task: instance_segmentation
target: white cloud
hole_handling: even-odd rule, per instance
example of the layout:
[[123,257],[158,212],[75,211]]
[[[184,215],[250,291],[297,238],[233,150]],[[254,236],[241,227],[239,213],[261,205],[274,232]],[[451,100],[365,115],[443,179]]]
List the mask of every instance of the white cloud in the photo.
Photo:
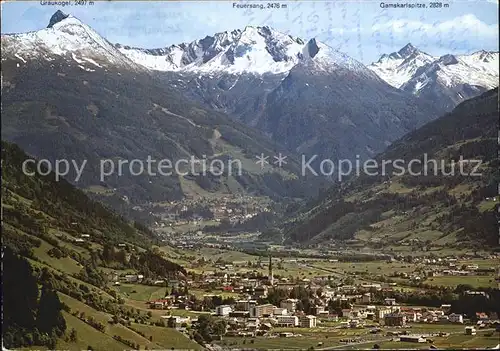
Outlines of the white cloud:
[[[347,28],[338,26],[321,35],[321,39],[333,47],[346,52],[365,63],[376,60],[381,54],[396,51],[404,45],[410,42],[419,48],[431,54],[438,55],[449,53],[461,54],[482,49],[493,50],[498,50],[498,30],[496,24],[490,25],[480,20],[473,14],[468,13],[444,20],[426,21],[422,19],[405,19],[391,18],[387,21],[366,25],[360,28],[354,27]],[[356,35],[359,30],[361,35]]]
[[395,20],[382,24],[376,24],[371,27],[371,31],[376,32],[388,32],[396,34],[408,32],[419,33],[424,33],[427,35],[449,35],[451,39],[454,34],[462,34],[467,33],[467,35],[479,35],[483,37],[498,37],[498,30],[497,25],[489,25],[481,21],[474,14],[466,14],[446,21],[432,23],[427,23],[419,21],[399,20]]
[[446,21],[437,21],[433,23],[425,22],[417,20],[399,19],[395,19],[382,23],[377,23],[371,26],[364,26],[360,28],[352,27],[339,27],[331,28],[327,31],[332,35],[351,35],[360,31],[364,35],[370,35],[379,34],[383,36],[390,36],[393,40],[401,37],[418,39],[418,35],[426,38],[437,37],[440,39],[454,40],[480,37],[485,40],[498,38],[498,29],[496,24],[489,25],[481,21],[474,14],[466,14]]

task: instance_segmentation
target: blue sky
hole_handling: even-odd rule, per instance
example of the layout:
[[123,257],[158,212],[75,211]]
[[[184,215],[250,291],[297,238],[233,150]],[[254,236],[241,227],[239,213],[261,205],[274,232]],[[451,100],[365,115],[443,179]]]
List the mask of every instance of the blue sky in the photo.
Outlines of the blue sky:
[[[422,50],[434,55],[449,53],[466,53],[482,49],[498,51],[498,0],[463,0],[457,1],[435,0],[450,4],[448,8],[436,9],[382,9],[379,1],[366,0],[354,1],[331,1],[287,1],[287,9],[234,9],[232,1],[165,2],[97,1],[91,6],[57,6],[41,5],[38,1],[2,3],[2,33],[22,32],[36,30],[46,27],[52,14],[58,9],[73,15],[92,27],[111,42],[147,48],[163,47],[197,39],[222,31],[243,28],[247,25],[267,25],[286,33],[306,39],[314,37],[364,63],[369,63],[378,59],[381,54],[396,51],[409,42]],[[388,0],[384,3],[406,2],[406,0]],[[426,0],[407,0],[407,2],[421,2],[429,4]]]

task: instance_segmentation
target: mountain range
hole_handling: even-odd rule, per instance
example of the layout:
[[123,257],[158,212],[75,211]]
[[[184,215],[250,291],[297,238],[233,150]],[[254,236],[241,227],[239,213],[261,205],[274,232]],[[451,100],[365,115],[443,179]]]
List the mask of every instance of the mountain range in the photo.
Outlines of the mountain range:
[[[432,56],[408,44],[396,52],[384,55],[376,62],[366,66],[314,39],[306,40],[282,33],[267,26],[259,27],[248,26],[243,29],[218,33],[189,43],[183,43],[156,49],[143,49],[117,45],[122,53],[138,64],[162,73],[166,83],[212,108],[219,109],[242,120],[247,124],[259,128],[272,138],[279,140],[295,152],[334,157],[373,156],[403,134],[454,108],[457,104],[498,85],[498,52],[479,51],[473,54]],[[414,114],[398,104],[397,100],[408,106],[419,111]],[[378,77],[399,91],[391,90],[381,84]],[[386,104],[394,107],[389,109],[383,108]],[[415,101],[409,95],[420,97]],[[369,120],[357,114],[368,115]],[[355,85],[358,80],[363,86]],[[388,130],[385,134],[378,129]]]
[[159,49],[148,50],[117,45],[120,51],[136,63],[157,71],[166,84],[211,108],[218,109],[262,131],[274,140],[278,140],[294,152],[324,158],[339,158],[370,157],[381,151],[398,137],[436,117],[439,113],[433,106],[389,85],[361,63],[315,39],[305,40],[282,33],[267,26],[259,27],[248,26],[241,30],[218,33],[203,39]]
[[[276,75],[289,73],[294,67],[310,57],[316,62],[323,61],[323,69],[333,68],[337,69],[337,65],[356,71],[363,71],[366,67],[344,54],[340,53],[313,39],[308,41],[279,32],[267,26],[259,27],[246,26],[244,30],[236,30],[229,32],[223,32],[188,43],[183,43],[157,49],[144,49],[118,45],[121,52],[138,64],[154,70],[168,72],[196,73],[211,78],[215,75],[226,74],[239,74]],[[499,52],[483,50],[469,54],[433,56],[422,51],[409,43],[396,52],[382,55],[378,61],[366,66],[392,86],[418,96],[422,96],[438,106],[441,112],[450,110],[460,102],[475,96],[498,85]],[[230,84],[231,90],[237,84],[237,80]]]
[[[40,158],[88,159],[93,166],[78,185],[96,191],[96,196],[119,207],[201,194],[245,192],[277,198],[306,196],[317,192],[319,180],[300,177],[300,155],[332,159],[374,157],[394,141],[439,116],[447,107],[434,101],[450,93],[441,89],[443,68],[429,57],[424,60],[418,50],[409,46],[383,59],[387,71],[395,71],[391,78],[361,63],[315,39],[304,40],[266,27],[247,26],[243,29],[220,33],[191,42],[158,49],[142,49],[111,43],[77,18],[58,11],[51,17],[47,28],[28,33],[2,34],[2,83],[3,103],[2,138],[17,143],[30,154]],[[191,176],[185,177],[112,176],[103,184],[96,176],[98,159],[144,159],[148,156],[175,160],[192,155],[212,159],[243,159],[244,173],[238,176],[206,177]],[[394,78],[398,67],[409,67],[408,58],[414,57],[415,73],[410,74],[411,68],[400,68],[408,77],[419,77],[434,64],[437,80],[427,82],[418,95],[410,87],[414,78],[405,81]],[[283,170],[270,165],[263,170],[255,168],[255,155],[274,155],[281,151],[291,157]],[[461,86],[464,98],[488,88],[473,83]],[[491,57],[476,58],[485,62],[495,57]],[[460,62],[474,62],[460,57]],[[395,81],[404,85],[394,87]]]
[[432,56],[418,49],[410,44],[408,44],[397,52],[382,55],[378,61],[367,66],[392,86],[424,98],[443,109],[448,111],[464,100],[471,98],[485,91],[498,86],[499,74],[499,53],[495,52],[482,50],[471,54],[457,55],[448,54],[441,56]]
[[[143,215],[129,208],[151,202],[177,200],[186,196],[209,195],[214,193],[237,194],[243,193],[277,199],[302,197],[316,192],[320,180],[298,177],[300,170],[299,160],[278,143],[222,113],[211,110],[187,99],[155,77],[149,70],[132,62],[90,28],[73,17],[57,12],[51,19],[49,27],[36,32],[12,35],[2,35],[2,139],[16,143],[32,156],[49,160],[53,163],[59,159],[74,160],[79,163],[87,160],[87,165],[78,184],[126,215]],[[148,156],[157,161],[166,159],[174,163],[179,159],[206,158],[208,162],[219,160],[225,164],[233,158],[242,161],[242,170],[216,176],[209,172],[207,176],[194,174],[189,167],[181,170],[188,175],[158,176],[143,173],[136,176],[125,170],[121,176],[116,172],[102,182],[99,176],[101,159],[147,161]],[[270,164],[263,168],[255,165],[255,156],[260,154],[273,155],[279,152],[288,155],[287,163],[280,168]],[[74,170],[67,175],[68,180],[76,179]]]

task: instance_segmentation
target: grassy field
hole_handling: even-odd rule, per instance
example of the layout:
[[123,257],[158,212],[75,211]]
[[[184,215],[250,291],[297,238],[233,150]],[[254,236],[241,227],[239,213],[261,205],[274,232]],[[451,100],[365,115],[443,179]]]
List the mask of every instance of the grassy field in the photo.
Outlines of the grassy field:
[[204,349],[200,345],[193,341],[183,334],[175,329],[152,326],[147,326],[145,325],[132,323],[131,328],[140,332],[144,333],[148,338],[152,336],[152,341],[156,344],[161,345],[160,349],[169,348],[179,349],[200,350]]
[[443,276],[428,278],[425,283],[438,286],[454,287],[460,284],[468,284],[474,287],[496,287],[496,283],[495,278],[492,274],[488,276]]
[[[83,281],[68,275],[67,278],[75,283],[79,285],[84,285],[89,288],[89,289],[97,292],[98,295],[102,297],[108,299],[114,299],[113,297],[103,290],[95,286]],[[29,259],[27,259],[31,266],[36,267],[42,268],[46,268],[51,272],[59,273],[63,272],[64,274],[64,271],[60,271],[46,264],[27,258]]]
[[[395,213],[389,214],[390,211],[383,213],[379,221],[370,224],[371,230],[361,229],[354,234],[354,238],[360,241],[360,246],[370,247],[374,244],[383,244],[383,248],[378,250],[386,252],[391,251],[413,256],[429,255],[428,251],[405,245],[404,240],[417,239],[423,241],[430,240],[433,254],[441,256],[452,254],[466,253],[466,251],[452,245],[460,241],[460,237],[454,233],[447,235],[436,222],[436,218],[447,214],[450,209],[446,206],[440,206],[440,208],[432,209],[424,207],[418,214],[406,213],[408,214]],[[421,195],[427,195],[445,189],[441,186],[427,187],[423,190],[406,186],[396,176],[391,183],[372,186],[370,193],[366,191],[357,191],[350,194],[344,201],[360,201],[378,197],[374,194],[390,193],[403,195],[416,191]],[[471,193],[475,187],[468,184],[461,184],[452,189],[445,190],[458,198]],[[482,201],[477,204],[479,211],[483,212],[492,210],[498,206],[499,201],[491,199]],[[460,203],[465,200],[459,199]]]
[[[489,333],[480,332],[475,336],[470,336],[462,334],[453,334],[447,337],[435,337],[431,338],[433,345],[439,348],[452,350],[465,349],[471,349],[476,348],[481,349],[494,347],[500,343],[500,337],[497,333],[490,336],[485,336]],[[417,343],[394,341],[385,341],[383,342],[377,342],[381,349],[429,349],[430,343]],[[370,348],[375,344],[373,343],[368,343],[351,347],[352,349],[361,348]]]
[[123,283],[119,286],[114,286],[114,289],[124,296],[130,299],[146,302],[156,299],[164,298],[166,294],[166,286],[152,286],[137,284],[129,284]]
[[446,338],[436,338],[435,342],[434,344],[439,347],[446,348],[452,348],[458,346],[465,349],[476,348],[490,348],[494,347],[500,343],[500,337],[499,333],[495,333],[489,337],[489,332],[481,332],[474,336],[469,336],[461,334],[451,335]]
[[[119,336],[125,339],[135,343],[142,347],[146,347],[149,349],[158,350],[163,348],[153,341],[151,341],[129,328],[119,324],[108,327],[108,334],[115,336]],[[149,328],[152,326],[147,326],[145,327]],[[168,328],[163,328],[166,329]]]
[[211,264],[207,263],[206,265],[191,270],[201,271],[202,270],[213,270],[215,267],[214,263],[219,259],[236,264],[243,264],[249,261],[254,262],[258,260],[258,256],[253,256],[242,252],[230,250],[225,250],[213,248],[203,248],[195,250],[179,249],[166,246],[163,246],[158,249],[165,254],[169,259],[185,266],[189,269],[190,266],[193,262],[188,259],[195,256],[197,260],[202,258],[213,263]]
[[[86,258],[91,258],[87,249],[78,245],[69,242],[67,241],[76,239],[76,237],[69,234],[65,232],[60,230],[56,230],[52,228],[48,228],[48,234],[50,235],[58,241],[61,247],[65,247],[69,250],[74,251]],[[101,246],[95,243],[91,243],[91,247],[99,247]]]
[[130,329],[120,324],[110,324],[109,322],[113,317],[109,314],[98,311],[77,300],[63,294],[59,293],[60,299],[70,307],[72,311],[84,312],[86,317],[87,318],[91,316],[97,321],[105,325],[105,333],[111,336],[119,336],[124,339],[129,340],[137,344],[155,348],[158,349],[160,345],[156,345]]
[[[91,317],[95,320],[105,325],[104,332],[100,332],[71,314],[65,312],[64,316],[68,325],[68,330],[74,327],[81,340],[87,340],[95,350],[123,350],[131,348],[113,339],[113,336],[119,336],[136,344],[140,345],[142,350],[146,347],[157,350],[168,348],[183,349],[201,349],[197,344],[181,333],[174,329],[149,325],[134,323],[129,327],[119,324],[112,324],[108,322],[113,318],[110,314],[96,310],[89,306],[81,302],[66,295],[59,293],[60,300],[70,307],[72,312],[76,311],[85,313],[85,318]],[[80,343],[70,343],[61,339],[61,348],[79,350],[86,348],[87,346]],[[164,314],[168,311],[160,311]],[[145,337],[138,333],[143,333]]]
[[104,324],[108,323],[112,316],[104,312],[98,311],[78,300],[59,292],[58,295],[61,301],[70,307],[72,312],[76,311],[80,312],[84,312],[86,316],[92,316],[95,320]]
[[414,188],[409,188],[405,186],[405,185],[395,181],[392,181],[388,188],[385,191],[389,193],[398,193],[403,194],[411,192],[415,190]]
[[92,346],[93,349],[98,350],[121,351],[125,350],[128,346],[114,339],[109,335],[101,332],[72,315],[66,312],[62,312],[66,322],[68,330],[74,328],[77,332],[77,342],[68,342],[60,339],[57,345],[57,349],[72,350],[86,350],[88,346]]
[[[443,332],[452,333],[456,332],[460,333],[464,331],[464,326],[459,324],[442,324],[434,323],[436,324],[424,323],[411,323],[413,324],[408,324],[412,327],[408,329],[408,332],[412,334],[423,334]],[[401,331],[401,329],[395,328],[384,328],[384,330]]]
[[143,301],[133,300],[129,299],[125,299],[125,305],[145,313],[151,312],[153,321],[157,321],[161,319],[162,316],[171,315],[196,317],[201,314],[207,313],[209,312],[197,312],[186,310],[179,309],[165,310],[153,309],[149,309],[148,305]]
[[[380,275],[390,275],[396,272],[403,272],[410,273],[415,271],[416,264],[396,262],[375,261],[369,262],[333,262],[323,259],[306,259],[305,264],[297,261],[281,260],[273,258],[273,271],[275,276],[301,279],[332,275],[337,278],[351,276],[355,272],[359,272],[373,276]],[[253,271],[268,274],[268,263],[267,258],[250,255],[238,251],[224,250],[212,248],[203,248],[199,250],[187,250],[173,249],[169,247],[163,247],[159,249],[166,253],[169,258],[178,263],[184,265],[187,269],[198,273],[218,270],[215,263],[219,259],[230,262],[236,265],[230,272],[241,273]],[[459,283],[490,287],[494,286],[495,282],[490,282],[491,277],[480,276],[476,277],[463,277],[434,277],[434,282],[427,279],[426,283],[438,285],[453,286],[457,284],[454,280],[465,279]],[[479,268],[494,267],[498,264],[491,260],[471,260],[462,262],[459,264],[478,264]],[[202,257],[209,262],[202,266],[191,267],[191,262],[186,258],[193,257]],[[439,256],[458,252],[456,250],[440,249],[432,252]],[[397,246],[397,250],[404,249],[407,255],[416,255],[411,246]],[[260,260],[262,268],[247,267],[248,260],[253,263]],[[426,235],[437,240],[441,233],[428,231]],[[357,282],[372,282],[367,277],[355,277]],[[452,239],[446,237],[438,240],[445,242]],[[415,235],[409,232],[410,236]],[[301,261],[305,259],[297,259]]]
[[109,196],[114,194],[115,191],[112,189],[107,188],[99,185],[92,185],[83,190],[89,193],[97,194],[101,195],[105,195]]
[[[337,346],[341,344],[337,339],[331,338],[326,338],[320,335],[310,335],[306,336],[285,338],[279,337],[272,338],[262,337],[249,338],[235,337],[224,337],[223,342],[219,341],[218,344],[225,345],[231,348],[246,348],[263,350],[274,349],[300,349],[304,350],[312,347],[316,348],[321,347],[328,347]],[[321,346],[318,345],[322,342]]]
[[69,274],[76,274],[81,271],[82,267],[78,262],[69,257],[57,258],[53,258],[46,252],[53,248],[53,246],[42,240],[40,247],[36,248],[33,250],[36,257],[40,260],[45,262],[52,267],[62,272],[65,272]]
[[318,328],[309,329],[299,328],[273,328],[272,333],[290,332],[297,336],[287,338],[279,337],[257,337],[253,338],[233,337],[225,337],[222,343],[233,348],[242,348],[273,349],[307,349],[311,347],[318,349],[334,347],[339,347],[346,344],[340,341],[343,339],[366,340],[375,340],[380,339],[380,336],[369,334],[366,329],[340,329],[331,327],[327,328]]
[[[268,257],[261,257],[233,250],[225,250],[213,248],[202,248],[198,250],[191,250],[173,249],[169,247],[160,247],[160,251],[164,252],[171,260],[183,265],[189,270],[197,273],[215,271],[220,269],[215,262],[218,260],[222,260],[226,262],[230,262],[235,265],[233,269],[227,271],[230,273],[259,272],[266,275],[268,271]],[[285,260],[279,264],[279,260],[273,258],[273,272],[275,276],[294,278],[309,278],[317,276],[326,276],[330,274],[319,267],[316,268]],[[208,262],[201,266],[194,267],[188,257],[195,257],[198,259],[202,257]],[[249,262],[253,263],[261,261],[261,268],[250,267],[246,264]]]
[[483,212],[487,211],[492,210],[497,206],[498,202],[499,201],[486,200],[484,200],[477,205],[479,211]]
[[[163,286],[150,286],[138,284],[122,284],[119,286],[112,287],[125,297],[129,299],[138,301],[143,302],[164,298],[167,288]],[[189,293],[194,295],[200,298],[207,294],[214,294],[219,295],[223,297],[230,297],[237,298],[239,294],[223,291],[212,291],[208,292],[200,289],[190,289]],[[169,293],[172,288],[168,288]]]

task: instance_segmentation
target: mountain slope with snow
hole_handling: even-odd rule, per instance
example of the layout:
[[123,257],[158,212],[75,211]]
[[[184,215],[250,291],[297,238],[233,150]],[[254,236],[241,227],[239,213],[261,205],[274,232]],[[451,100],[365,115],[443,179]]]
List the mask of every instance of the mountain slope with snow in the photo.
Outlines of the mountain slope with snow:
[[296,64],[304,43],[301,39],[284,34],[266,26],[262,27],[247,26],[242,30],[236,30],[223,32],[188,43],[184,43],[160,49],[144,49],[118,45],[119,50],[133,61],[148,68],[163,71],[185,71],[208,72],[224,70],[228,73],[252,72],[257,73],[281,73],[287,71]]
[[392,87],[371,70],[361,63],[313,38],[306,42],[266,27],[247,27],[242,31],[238,30],[222,33],[186,44],[175,45],[164,49],[146,50],[119,46],[120,51],[138,63],[157,71],[167,84],[191,98],[212,108],[223,111],[258,129],[294,152],[331,157],[345,158],[359,156],[363,158],[372,156],[381,151],[396,138],[439,115],[431,106],[407,93]]
[[462,55],[444,55],[440,57],[432,56],[419,50],[409,43],[399,51],[387,55],[383,54],[378,61],[367,66],[388,83],[395,87],[429,100],[445,110],[450,110],[462,101],[476,96],[485,91],[498,86],[499,76],[499,52],[483,51]]
[[[397,138],[437,116],[439,112],[427,103],[407,92],[390,86],[374,72],[361,63],[315,39],[305,41],[280,32],[266,26],[260,27],[248,26],[243,29],[219,33],[197,40],[160,49],[141,49],[110,43],[77,19],[58,11],[52,16],[48,28],[36,32],[3,36],[2,45],[11,56],[51,60],[55,57],[78,64],[82,70],[93,62],[105,69],[118,66],[134,70],[143,70],[173,90],[212,109],[218,110],[257,128],[276,142],[286,146],[291,152],[312,153],[327,157],[342,158],[358,156],[370,157],[379,152]],[[400,59],[418,56],[414,49],[408,46],[398,53]]]
[[31,32],[16,34],[3,34],[1,39],[2,47],[2,56],[14,55],[23,62],[40,59],[51,61],[61,57],[71,59],[79,64],[82,69],[89,71],[101,66],[126,68],[130,70],[146,70],[143,66],[137,64],[124,55],[112,44],[101,36],[90,27],[73,16],[57,11],[51,18],[47,28]]
[[132,48],[128,46],[117,45],[118,49],[133,61],[150,69],[161,71],[190,72],[204,75],[221,73],[232,74],[250,73],[255,74],[283,74],[288,72],[296,65],[304,61],[314,61],[324,69],[331,70],[337,67],[346,67],[351,69],[362,70],[367,69],[364,65],[324,44],[313,39],[306,43],[301,39],[283,33],[266,26],[260,27],[248,26],[241,30],[237,30],[222,32],[191,42],[158,49],[148,49]]
[[410,80],[419,68],[428,63],[433,62],[436,58],[419,50],[410,44],[408,44],[397,52],[394,52],[388,55],[386,54],[382,55],[378,61],[368,66],[371,69],[379,76],[388,83],[396,88],[400,88],[405,83]]
[[334,69],[338,67],[346,67],[364,71],[364,65],[333,49],[322,43],[312,40],[315,52],[310,51],[311,41],[307,43],[301,39],[278,31],[266,26],[247,26],[242,30],[238,29],[219,33],[188,43],[183,43],[164,48],[154,49],[133,48],[125,45],[113,44],[101,36],[90,27],[73,16],[57,11],[51,18],[47,28],[27,33],[2,35],[2,51],[20,56],[21,60],[38,59],[53,60],[58,57],[68,57],[80,64],[84,68],[90,71],[88,65],[97,67],[101,65],[125,67],[131,69],[145,69],[166,72],[198,73],[204,76],[212,74],[285,74],[304,60],[317,62],[324,69]]
[[435,60],[420,67],[411,78],[401,86],[401,88],[418,94],[432,79],[436,82],[444,87],[452,88],[461,85],[466,85],[482,87],[488,90],[498,86],[498,71],[499,57],[498,53],[482,51],[474,53],[470,55],[445,55]]
[[180,71],[159,72],[167,84],[193,99],[229,114],[258,129],[294,152],[328,158],[339,158],[370,157],[384,150],[392,141],[437,116],[434,108],[411,94],[392,87],[361,63],[337,51],[318,41],[312,39],[303,45],[296,57],[296,62],[288,71],[274,70],[260,74],[255,70],[235,73],[233,65],[226,69],[222,66],[215,65],[218,69],[211,70],[210,65],[190,66]]
[[[146,211],[135,210],[136,205],[148,207],[151,201],[178,200],[185,196],[197,196],[201,194],[244,194],[269,197],[275,199],[298,198],[317,191],[319,180],[300,177],[300,161],[285,148],[268,138],[263,133],[221,113],[205,107],[188,99],[179,89],[172,88],[151,71],[132,62],[110,43],[76,18],[57,12],[51,19],[48,27],[35,32],[2,36],[2,139],[18,144],[34,156],[54,162],[59,159],[88,161],[77,185],[91,190],[96,185],[114,189],[103,196],[98,192],[94,195],[127,216],[151,219]],[[128,167],[119,175],[115,172],[104,180],[100,178],[99,165],[102,160],[145,160],[152,159],[150,171],[128,172]],[[271,164],[262,169],[254,166],[254,156],[262,154],[271,155],[274,151],[288,155],[287,164],[279,168]],[[235,157],[242,161],[241,171],[219,173],[220,165]],[[206,159],[206,175],[196,169],[177,161]],[[171,161],[170,169],[158,170],[156,160]],[[66,175],[70,181],[76,178],[73,172]],[[195,167],[203,162],[194,162]]]

